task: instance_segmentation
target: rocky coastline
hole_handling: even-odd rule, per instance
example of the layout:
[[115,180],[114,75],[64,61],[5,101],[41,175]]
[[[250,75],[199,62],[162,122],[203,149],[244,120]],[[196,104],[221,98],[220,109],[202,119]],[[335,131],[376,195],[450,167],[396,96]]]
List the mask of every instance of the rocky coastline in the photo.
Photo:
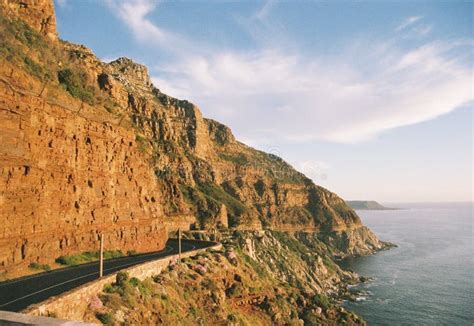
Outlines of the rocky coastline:
[[[322,241],[313,233],[266,231],[237,231],[218,232],[217,236],[223,244],[223,250],[214,250],[170,265],[166,270],[150,279],[140,281],[145,283],[150,294],[144,294],[126,285],[121,287],[117,282],[111,284],[98,294],[96,300],[101,304],[91,306],[84,319],[93,322],[106,320],[110,323],[127,323],[134,324],[149,321],[165,324],[173,323],[184,324],[198,321],[203,324],[240,325],[334,325],[365,325],[363,319],[343,307],[344,300],[357,300],[367,294],[355,288],[362,282],[370,282],[371,279],[343,269],[335,262],[335,255],[341,255],[340,250]],[[187,238],[206,240],[215,239],[216,234],[196,233],[184,233]],[[173,307],[169,307],[168,302],[177,303]],[[152,310],[146,300],[151,300]]]

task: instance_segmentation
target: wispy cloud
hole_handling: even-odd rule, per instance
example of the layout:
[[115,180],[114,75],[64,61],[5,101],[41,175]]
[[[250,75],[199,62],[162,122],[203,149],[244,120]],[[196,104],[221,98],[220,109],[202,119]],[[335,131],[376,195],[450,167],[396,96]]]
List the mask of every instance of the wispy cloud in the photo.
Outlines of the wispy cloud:
[[158,1],[142,0],[128,0],[120,1],[106,0],[108,6],[131,30],[136,38],[144,44],[151,47],[158,47],[177,54],[182,54],[192,52],[196,46],[195,44],[183,37],[176,35],[172,32],[159,27],[148,19],[147,15],[155,9],[159,3]]
[[423,24],[422,21],[424,21],[423,16],[411,16],[402,21],[395,29],[395,32],[400,33],[404,33],[406,38],[420,37],[424,37],[432,32],[433,26],[431,25]]
[[254,16],[256,18],[260,20],[262,20],[266,19],[269,14],[271,10],[271,9],[275,3],[275,0],[267,0],[259,10],[257,10]]
[[422,16],[411,16],[407,18],[395,28],[395,32],[396,30],[398,32],[403,30],[417,22],[423,18]]
[[[251,141],[254,145],[274,142],[278,139],[292,141],[325,140],[339,142],[356,142],[369,139],[386,130],[425,121],[449,112],[473,100],[471,70],[469,64],[463,63],[458,54],[472,42],[432,42],[408,49],[398,46],[396,41],[363,42],[363,46],[341,50],[341,56],[329,58],[315,54],[310,56],[280,48],[266,47],[252,51],[210,50],[210,45],[196,44],[191,40],[164,30],[147,18],[147,14],[155,8],[153,3],[145,1],[122,2],[114,3],[119,16],[130,28],[138,40],[148,45],[153,44],[163,50],[176,51],[175,60],[160,64],[153,77],[156,86],[174,96],[191,100],[203,108],[204,114],[229,124],[238,136]],[[420,20],[422,16],[413,16],[404,21],[397,29],[402,30]]]
[[424,36],[428,34],[432,31],[433,27],[432,25],[427,25],[429,26],[421,26],[414,29],[415,32],[419,34],[417,35]]
[[301,172],[306,176],[310,178],[314,181],[320,183],[324,183],[328,179],[330,166],[327,162],[323,161],[318,161],[307,160],[301,161],[290,162],[293,167],[297,170]]

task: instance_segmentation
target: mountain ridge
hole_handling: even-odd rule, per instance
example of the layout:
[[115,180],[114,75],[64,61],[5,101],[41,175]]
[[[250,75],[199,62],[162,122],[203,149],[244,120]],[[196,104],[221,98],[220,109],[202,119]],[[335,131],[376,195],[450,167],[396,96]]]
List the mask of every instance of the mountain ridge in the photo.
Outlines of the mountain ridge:
[[18,0],[3,0],[0,5],[2,11],[1,80],[8,87],[2,88],[1,135],[4,142],[0,164],[2,175],[2,187],[0,213],[3,223],[0,242],[0,264],[5,272],[24,269],[31,263],[49,263],[59,256],[79,251],[95,249],[100,233],[105,233],[106,249],[153,251],[163,248],[168,231],[178,229],[223,229],[304,231],[321,233],[325,240],[350,255],[368,254],[385,247],[370,230],[363,226],[357,214],[337,195],[317,185],[277,156],[259,151],[237,141],[228,127],[210,119],[204,119],[197,105],[165,95],[152,84],[146,67],[127,58],[120,58],[109,63],[102,62],[87,47],[60,40],[56,36],[53,1],[39,0],[31,7]]

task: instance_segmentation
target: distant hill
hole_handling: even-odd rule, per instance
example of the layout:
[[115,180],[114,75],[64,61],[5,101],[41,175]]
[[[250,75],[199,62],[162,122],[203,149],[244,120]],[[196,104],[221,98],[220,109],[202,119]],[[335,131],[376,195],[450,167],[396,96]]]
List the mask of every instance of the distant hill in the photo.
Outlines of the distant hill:
[[375,201],[367,201],[357,200],[355,201],[346,201],[346,205],[347,204],[352,208],[356,210],[393,210],[398,208],[389,208],[382,205]]

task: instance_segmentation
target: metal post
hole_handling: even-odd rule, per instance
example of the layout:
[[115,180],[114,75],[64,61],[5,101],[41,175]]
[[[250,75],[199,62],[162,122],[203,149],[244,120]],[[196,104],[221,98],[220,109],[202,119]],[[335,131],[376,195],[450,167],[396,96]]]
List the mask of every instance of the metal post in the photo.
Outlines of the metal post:
[[103,258],[104,246],[103,235],[101,232],[100,237],[100,249],[99,266],[99,276],[100,278],[103,277]]
[[181,253],[182,249],[181,244],[181,230],[182,229],[178,228],[178,240],[179,256],[179,261],[181,264]]

